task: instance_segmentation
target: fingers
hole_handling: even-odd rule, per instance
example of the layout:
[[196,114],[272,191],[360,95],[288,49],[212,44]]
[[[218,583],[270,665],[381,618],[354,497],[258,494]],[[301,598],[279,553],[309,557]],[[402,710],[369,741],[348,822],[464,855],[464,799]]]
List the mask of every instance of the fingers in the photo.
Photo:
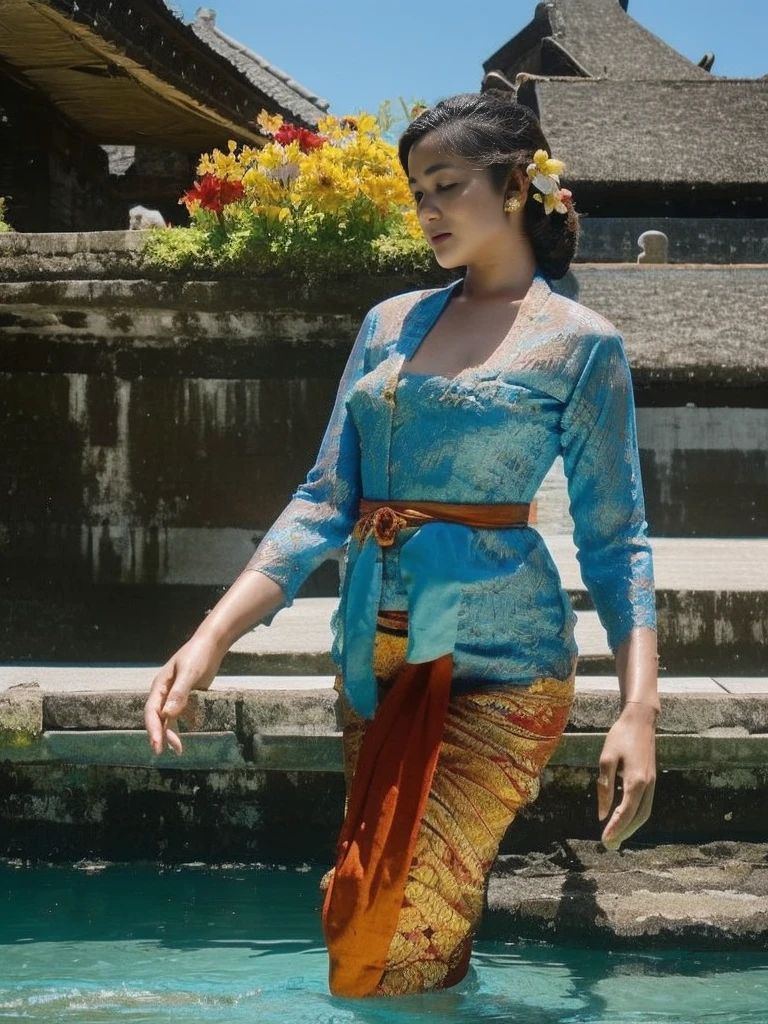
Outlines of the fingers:
[[599,766],[599,773],[597,783],[598,809],[599,820],[604,820],[609,814],[613,800],[617,768],[617,762],[615,758],[604,752],[600,759]]
[[161,753],[165,745],[165,723],[162,715],[162,711],[166,696],[172,684],[173,678],[173,670],[170,664],[163,667],[153,680],[144,709],[144,721],[146,730],[148,734],[151,748],[157,754]]
[[614,812],[600,839],[608,849],[618,850],[621,844],[639,829],[647,821],[650,816],[655,788],[655,779],[648,782],[642,779],[636,779],[625,785],[624,797]]
[[615,834],[613,841],[619,845],[627,840],[647,822],[650,817],[651,813],[655,789],[655,780],[647,785],[646,785],[639,805],[636,813],[623,830]]
[[167,742],[169,747],[174,750],[177,754],[181,754],[183,751],[181,740],[179,734],[175,728],[171,728],[171,726],[175,726],[175,720],[170,719],[166,719],[165,726],[165,733]]
[[176,720],[185,712],[188,698],[188,690],[179,683],[174,660],[160,670],[153,680],[144,710],[144,722],[153,754],[161,754],[167,745],[178,753],[182,753],[182,744],[176,726]]

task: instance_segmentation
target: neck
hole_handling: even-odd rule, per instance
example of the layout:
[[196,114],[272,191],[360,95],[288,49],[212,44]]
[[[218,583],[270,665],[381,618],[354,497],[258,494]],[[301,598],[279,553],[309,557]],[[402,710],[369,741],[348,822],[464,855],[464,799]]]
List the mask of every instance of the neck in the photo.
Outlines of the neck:
[[479,265],[468,265],[461,290],[463,299],[473,301],[498,301],[515,302],[523,299],[531,285],[538,268],[531,249],[519,252],[508,260],[500,260]]

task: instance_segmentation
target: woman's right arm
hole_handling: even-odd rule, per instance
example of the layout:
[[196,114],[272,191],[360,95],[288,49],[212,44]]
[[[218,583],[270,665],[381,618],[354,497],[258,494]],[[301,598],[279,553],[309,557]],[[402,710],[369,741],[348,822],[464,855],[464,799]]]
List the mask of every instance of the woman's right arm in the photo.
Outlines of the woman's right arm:
[[266,533],[246,567],[190,639],[176,652],[155,676],[145,708],[145,723],[154,753],[161,753],[166,744],[181,753],[181,743],[173,722],[185,709],[191,689],[206,689],[215,678],[223,658],[233,642],[259,622],[269,625],[278,609],[290,606],[305,578],[345,543],[359,514],[360,484],[360,454],[357,433],[346,408],[346,399],[352,387],[366,371],[368,347],[377,323],[376,306],[367,313],[358,331],[339,384],[333,409],[314,465],[281,514]]
[[224,656],[237,639],[285,603],[285,594],[280,586],[262,572],[244,570],[202,622],[191,638],[172,656],[154,677],[144,711],[145,725],[153,752],[160,754],[167,745],[181,754],[182,746],[174,721],[186,710],[189,693],[194,689],[207,689],[217,674]]

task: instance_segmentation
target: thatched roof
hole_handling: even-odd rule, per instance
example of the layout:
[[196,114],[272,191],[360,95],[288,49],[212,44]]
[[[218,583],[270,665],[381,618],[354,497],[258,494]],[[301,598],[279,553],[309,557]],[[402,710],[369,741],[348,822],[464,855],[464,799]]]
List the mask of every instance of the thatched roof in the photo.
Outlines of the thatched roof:
[[765,146],[765,127],[768,123],[768,82],[764,79],[707,79],[703,81],[641,82],[520,76],[517,99],[536,110],[553,153],[567,164],[567,182],[695,184],[700,185],[733,185],[735,200],[742,185],[764,185],[768,180],[768,151]]
[[240,71],[251,83],[292,115],[291,120],[314,124],[329,107],[330,103],[302,85],[285,72],[257,53],[221,31],[216,24],[216,12],[210,8],[199,8],[190,26],[197,36]]
[[511,80],[521,71],[549,75],[582,75],[627,80],[689,79],[694,81],[710,79],[709,73],[683,56],[632,18],[617,0],[548,0],[536,5],[534,19],[483,63],[484,71],[499,70]]
[[262,107],[311,128],[326,110],[320,102],[315,108],[308,96],[295,90],[289,79],[279,82],[276,75],[257,82],[205,43],[198,33],[178,19],[161,0],[132,0],[131,4],[99,0],[77,3],[72,0],[2,0],[0,15],[0,61],[4,71],[47,96],[62,114],[101,143],[121,145],[157,144],[167,148],[199,152],[225,142],[228,137],[263,144],[264,137],[253,122]]

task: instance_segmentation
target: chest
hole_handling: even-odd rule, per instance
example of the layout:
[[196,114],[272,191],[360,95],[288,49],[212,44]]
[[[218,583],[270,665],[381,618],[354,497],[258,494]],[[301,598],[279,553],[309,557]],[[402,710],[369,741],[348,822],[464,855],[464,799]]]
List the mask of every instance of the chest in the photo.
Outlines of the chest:
[[403,373],[428,374],[452,377],[470,368],[482,365],[491,358],[506,338],[518,315],[520,303],[504,303],[482,309],[468,309],[451,302],[421,341],[411,359],[404,362],[402,366]]

